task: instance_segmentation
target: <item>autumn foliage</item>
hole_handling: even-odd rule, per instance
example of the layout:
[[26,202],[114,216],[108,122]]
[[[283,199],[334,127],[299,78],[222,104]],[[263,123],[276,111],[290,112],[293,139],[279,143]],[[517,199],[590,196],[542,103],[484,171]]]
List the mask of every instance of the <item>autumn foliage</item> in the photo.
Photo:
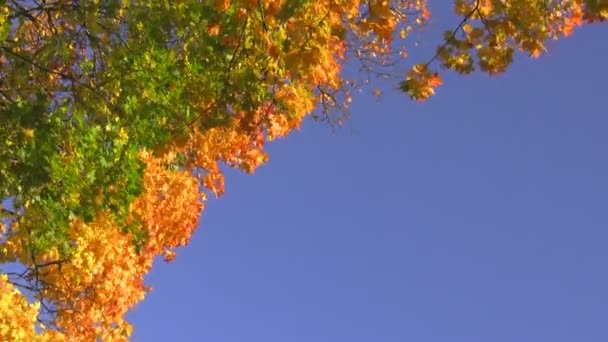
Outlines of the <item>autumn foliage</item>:
[[[355,90],[366,84],[370,76],[398,76],[401,89],[414,100],[426,100],[442,83],[439,68],[466,74],[478,70],[492,75],[506,71],[518,50],[536,58],[546,51],[548,41],[569,35],[579,26],[608,19],[608,3],[600,0],[455,0],[452,7],[459,20],[441,39],[441,44],[428,60],[400,69],[409,52],[411,33],[424,28],[433,17],[425,0],[344,0],[68,1],[7,1],[0,1],[0,196],[4,201],[0,214],[0,341],[61,341],[128,340],[133,328],[123,318],[149,291],[143,279],[159,256],[170,262],[175,256],[175,249],[188,243],[208,196],[220,196],[224,190],[223,164],[251,173],[268,159],[263,144],[297,129],[307,115],[331,123],[340,123]],[[351,75],[341,71],[345,65],[356,66],[361,73]]]

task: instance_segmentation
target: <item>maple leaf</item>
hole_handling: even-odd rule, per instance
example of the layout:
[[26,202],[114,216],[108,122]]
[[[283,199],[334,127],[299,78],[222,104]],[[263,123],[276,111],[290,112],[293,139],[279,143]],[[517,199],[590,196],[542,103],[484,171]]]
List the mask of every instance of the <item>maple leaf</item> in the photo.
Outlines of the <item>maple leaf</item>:
[[[250,173],[269,159],[264,143],[299,129],[304,119],[319,110],[322,120],[339,125],[346,116],[354,91],[362,88],[373,75],[404,77],[399,88],[413,99],[422,102],[435,94],[442,81],[435,64],[465,75],[477,70],[493,75],[507,71],[519,49],[536,58],[545,51],[546,41],[571,35],[576,27],[608,20],[608,5],[595,1],[535,1],[454,0],[453,10],[462,20],[448,30],[435,54],[402,75],[399,67],[408,56],[413,31],[423,28],[431,15],[425,0],[305,1],[137,1],[126,2],[115,1],[99,10],[98,5],[78,1],[78,10],[68,10],[58,2],[48,2],[42,10],[35,2],[6,2],[0,9],[0,52],[2,111],[0,162],[1,175],[0,192],[14,203],[16,211],[0,210],[0,256],[3,263],[20,261],[26,271],[21,279],[44,293],[19,293],[5,275],[0,275],[0,340],[52,341],[127,340],[132,329],[123,316],[151,291],[142,281],[158,256],[172,261],[177,247],[188,244],[209,193],[222,196],[226,179],[219,165],[227,165]],[[361,66],[362,78],[346,78],[341,66],[353,62]],[[35,326],[38,317],[47,318],[45,326]],[[41,305],[27,300],[35,294]],[[37,272],[41,264],[49,272]]]

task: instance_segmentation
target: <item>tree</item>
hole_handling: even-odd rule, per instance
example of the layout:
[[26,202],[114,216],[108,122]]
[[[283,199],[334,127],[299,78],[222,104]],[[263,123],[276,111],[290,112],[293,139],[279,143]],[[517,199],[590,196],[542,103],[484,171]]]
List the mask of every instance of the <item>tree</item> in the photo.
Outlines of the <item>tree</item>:
[[[222,195],[224,181],[219,164],[224,163],[251,173],[268,159],[263,144],[296,129],[307,115],[335,124],[342,121],[353,91],[367,82],[370,76],[401,76],[400,88],[414,100],[425,100],[442,83],[436,65],[467,75],[477,69],[492,75],[506,71],[518,49],[536,58],[544,52],[547,41],[570,35],[575,27],[608,19],[608,3],[601,0],[454,0],[454,12],[463,19],[454,29],[446,32],[434,56],[401,74],[409,33],[422,28],[431,16],[424,0],[312,1],[308,0],[54,1],[4,1],[0,3],[0,198],[5,199],[0,216],[0,262],[4,264],[0,278],[0,340],[127,340],[132,329],[123,317],[149,291],[142,280],[158,255],[172,261],[174,249],[188,243],[208,195]],[[341,66],[350,62],[360,65],[361,76],[351,80],[341,73]]]

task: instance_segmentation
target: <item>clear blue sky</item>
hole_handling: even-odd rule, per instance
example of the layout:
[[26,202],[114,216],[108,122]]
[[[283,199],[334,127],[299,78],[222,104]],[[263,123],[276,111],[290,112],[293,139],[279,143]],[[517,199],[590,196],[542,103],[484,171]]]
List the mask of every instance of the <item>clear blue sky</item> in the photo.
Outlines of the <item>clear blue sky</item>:
[[608,342],[608,85],[608,60],[607,25],[578,30],[572,38],[552,44],[550,53],[539,60],[519,59],[507,74],[496,78],[479,75],[464,78],[449,75],[435,98],[424,104],[413,103],[387,85],[384,100],[377,105],[369,96],[356,97],[349,126],[335,133],[321,124],[307,123],[303,130],[270,145],[271,161],[253,176],[229,172],[225,197],[210,203],[189,246],[180,250],[173,264],[158,263],[147,280],[155,289],[129,317],[135,326],[134,341],[285,342],[539,342]]

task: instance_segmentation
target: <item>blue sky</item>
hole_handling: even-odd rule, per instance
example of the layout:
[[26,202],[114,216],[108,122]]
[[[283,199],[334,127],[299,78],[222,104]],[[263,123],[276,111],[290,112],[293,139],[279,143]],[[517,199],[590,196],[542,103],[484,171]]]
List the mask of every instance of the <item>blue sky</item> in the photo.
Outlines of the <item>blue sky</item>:
[[158,263],[147,280],[155,289],[129,317],[135,328],[134,341],[291,342],[371,342],[432,341],[469,342],[608,341],[608,138],[606,25],[577,30],[572,38],[551,44],[550,53],[535,61],[520,57],[508,73],[498,77],[447,75],[436,97],[424,104],[412,103],[386,83],[384,100],[376,104],[370,95],[356,96],[348,126],[333,133],[327,126],[308,122],[302,130],[269,146],[271,161],[252,176],[230,171],[227,177],[227,194],[218,201],[211,201],[189,246],[180,250],[173,264]]

